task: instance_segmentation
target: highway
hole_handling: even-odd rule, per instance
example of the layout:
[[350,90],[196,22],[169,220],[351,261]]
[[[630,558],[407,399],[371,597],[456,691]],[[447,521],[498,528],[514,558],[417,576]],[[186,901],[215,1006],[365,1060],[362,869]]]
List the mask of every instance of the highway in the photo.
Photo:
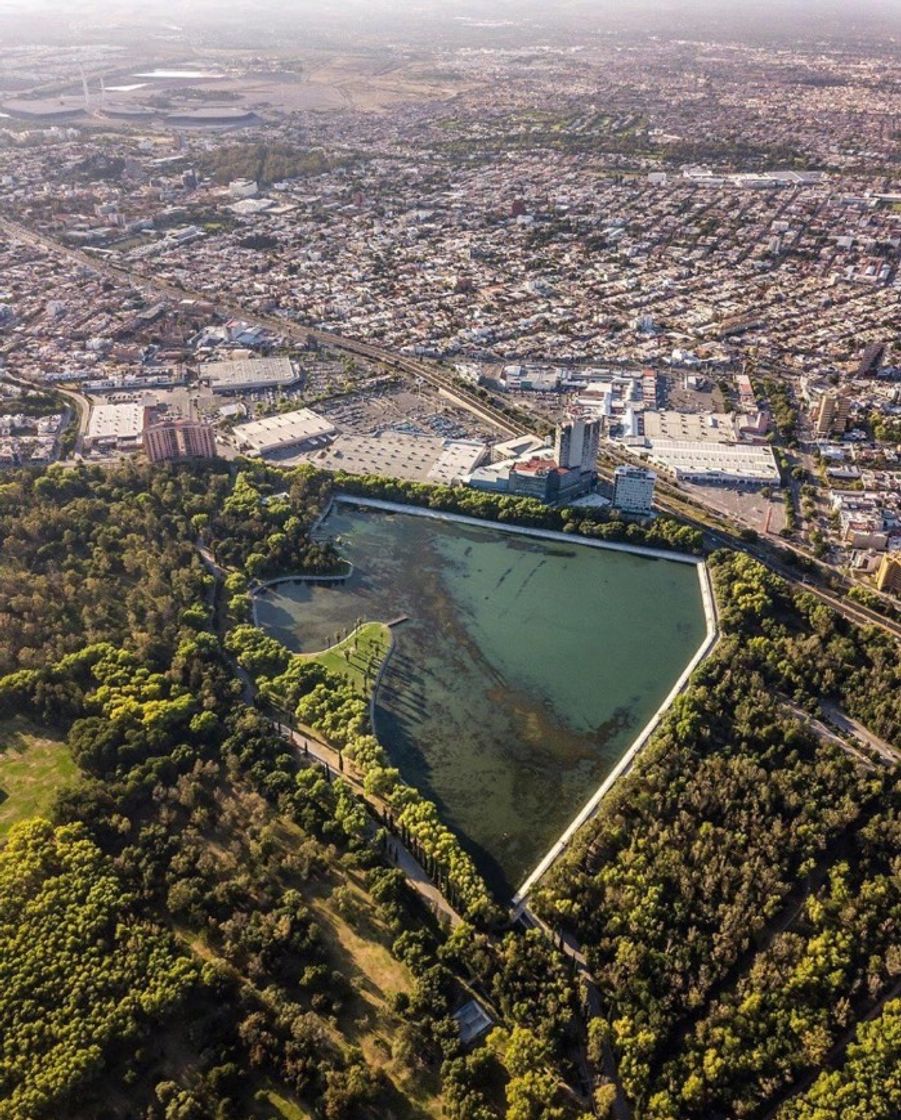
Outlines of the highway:
[[[530,417],[509,415],[490,402],[484,400],[450,374],[430,363],[386,349],[378,345],[304,326],[286,318],[258,313],[228,302],[211,300],[208,294],[152,279],[65,245],[53,238],[33,231],[17,222],[0,216],[0,229],[12,237],[65,257],[94,272],[150,293],[164,295],[174,300],[191,299],[212,303],[219,314],[231,318],[249,319],[304,345],[310,342],[374,361],[415,378],[420,378],[450,400],[510,436],[531,433],[540,435]],[[808,573],[802,576],[783,562],[776,552],[777,546],[761,541],[745,541],[720,516],[678,494],[671,483],[662,480],[657,486],[656,503],[661,510],[702,531],[711,545],[745,552],[764,563],[787,581],[814,594],[829,606],[856,624],[876,626],[901,641],[901,625],[858,603],[850,603],[826,589]],[[633,459],[610,447],[599,460],[599,472],[608,479],[612,474],[610,463],[634,463]],[[779,548],[789,548],[801,557],[814,558],[803,550],[780,542]],[[87,419],[82,411],[82,426]]]

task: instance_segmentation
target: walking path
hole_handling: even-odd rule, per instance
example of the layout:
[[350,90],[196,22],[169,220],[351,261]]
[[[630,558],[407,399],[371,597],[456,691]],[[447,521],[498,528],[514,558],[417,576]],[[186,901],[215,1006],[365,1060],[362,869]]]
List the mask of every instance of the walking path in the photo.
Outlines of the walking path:
[[[598,1017],[602,1015],[602,1008],[599,994],[594,977],[590,970],[585,956],[575,939],[570,934],[558,932],[546,923],[524,904],[519,915],[527,923],[542,930],[548,938],[559,950],[572,959],[583,978],[586,986],[588,1012],[590,1017]],[[631,1120],[631,1113],[625,1093],[620,1082],[612,1046],[605,1043],[602,1067],[604,1076],[617,1089],[613,1105],[613,1120]],[[590,1085],[592,1080],[587,1069],[587,1061],[583,1053],[579,1065],[586,1067],[585,1071]]]
[[858,721],[851,717],[832,701],[822,700],[819,704],[824,715],[845,733],[849,734],[878,754],[891,766],[901,761],[901,751],[871,732]]
[[901,980],[897,980],[876,1002],[865,1015],[853,1020],[817,1067],[795,1081],[779,1093],[776,1102],[764,1116],[763,1120],[774,1120],[785,1103],[807,1091],[822,1073],[840,1067],[845,1058],[848,1045],[855,1040],[858,1027],[863,1023],[871,1021],[881,1014],[886,1004],[901,995]]
[[718,639],[716,604],[706,564],[698,557],[684,553],[644,547],[621,542],[603,541],[557,531],[486,520],[464,515],[339,492],[334,496],[332,504],[340,503],[458,523],[535,538],[563,542],[569,545],[630,553],[660,560],[692,564],[697,570],[707,629],[704,640],[664,701],[616,766],[518,890],[512,901],[515,919],[522,911],[532,888],[565,850],[580,827],[594,815],[602,799],[617,780],[630,768],[638,754],[647,743],[674,699],[686,685],[694,669],[710,652]]
[[580,828],[595,815],[602,800],[617,781],[631,768],[639,754],[648,743],[675,699],[686,687],[695,669],[714,647],[719,638],[715,601],[706,564],[693,560],[697,565],[707,629],[704,640],[660,706],[607,777],[518,890],[512,901],[515,917],[522,911],[534,886],[564,852]]
[[800,722],[804,726],[808,727],[821,740],[833,743],[856,760],[871,770],[876,768],[872,757],[842,738],[819,719],[811,714],[795,702],[784,696],[780,698],[781,706]]
[[436,520],[450,521],[493,530],[586,547],[630,553],[656,559],[703,565],[703,560],[697,556],[682,552],[659,549],[616,541],[600,540],[571,533],[502,522],[413,505],[398,503],[386,500],[363,497],[339,491],[333,501],[391,512],[419,516]]
[[[442,921],[454,927],[463,921],[462,916],[453,908],[435,883],[406,846],[396,835],[392,834],[388,847],[389,858],[403,872],[410,887],[417,892],[429,909]],[[279,733],[291,743],[306,757],[311,757],[324,766],[330,774],[342,779],[380,816],[384,815],[386,807],[379,799],[367,795],[360,781],[341,767],[341,761],[338,752],[312,736],[293,729],[286,724],[276,723]]]

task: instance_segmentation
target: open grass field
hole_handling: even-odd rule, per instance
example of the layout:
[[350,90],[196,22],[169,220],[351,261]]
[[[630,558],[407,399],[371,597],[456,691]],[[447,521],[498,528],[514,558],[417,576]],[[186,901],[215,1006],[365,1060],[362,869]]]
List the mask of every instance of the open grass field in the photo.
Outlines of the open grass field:
[[24,719],[17,717],[0,721],[0,843],[4,839],[12,825],[18,821],[47,813],[57,790],[75,777],[78,771],[62,740]]
[[[299,1104],[273,1089],[261,1090],[258,1096],[258,1104],[262,1105],[265,1103],[268,1107],[266,1114],[280,1120],[312,1120],[311,1114]],[[261,1110],[260,1115],[264,1114]]]
[[321,652],[297,655],[305,659],[319,662],[332,672],[349,679],[356,691],[367,699],[378,675],[379,669],[390,648],[391,640],[390,628],[382,622],[368,622],[358,627],[340,642]]

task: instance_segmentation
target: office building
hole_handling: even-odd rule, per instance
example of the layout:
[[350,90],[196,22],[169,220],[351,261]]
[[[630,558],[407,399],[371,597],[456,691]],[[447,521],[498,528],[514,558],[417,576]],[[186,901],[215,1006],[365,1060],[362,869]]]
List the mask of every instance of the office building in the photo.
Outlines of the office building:
[[531,497],[550,505],[564,504],[585,494],[589,488],[590,476],[580,471],[559,466],[554,459],[536,457],[526,460],[519,460],[511,466],[508,477],[507,492],[516,496]]
[[656,473],[643,468],[628,466],[620,466],[614,470],[614,494],[613,501],[614,507],[625,513],[641,515],[651,514]]
[[176,461],[195,458],[207,459],[216,457],[216,448],[213,427],[200,421],[176,420],[149,425],[143,432],[143,447],[150,462]]
[[557,426],[554,447],[556,461],[559,466],[587,473],[596,473],[599,447],[601,424],[599,420],[579,419],[570,420]]

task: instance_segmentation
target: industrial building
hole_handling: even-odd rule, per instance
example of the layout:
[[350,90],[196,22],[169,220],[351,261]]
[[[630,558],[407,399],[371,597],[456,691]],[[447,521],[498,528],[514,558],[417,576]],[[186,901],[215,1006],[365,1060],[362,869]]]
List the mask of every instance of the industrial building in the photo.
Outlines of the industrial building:
[[210,459],[216,457],[216,447],[213,426],[199,421],[175,420],[151,425],[145,428],[143,434],[143,445],[150,462],[175,461],[194,458]]
[[751,485],[780,485],[781,478],[771,447],[763,444],[721,443],[702,441],[655,439],[644,453],[647,460],[672,474],[678,479],[703,483],[735,483]]
[[270,357],[212,361],[202,364],[198,372],[201,379],[206,382],[216,394],[241,393],[264,389],[273,389],[289,386],[298,380],[298,373],[288,357]]
[[620,466],[614,470],[614,487],[613,506],[626,514],[649,515],[652,511],[654,488],[657,476],[654,472],[643,468],[631,466]]
[[303,408],[284,413],[280,413],[234,427],[234,436],[240,449],[259,456],[292,450],[296,453],[323,446],[335,436],[336,430],[328,420],[309,409]]
[[[763,413],[751,418],[721,413],[690,413],[673,410],[646,410],[637,412],[627,408],[623,417],[623,444],[636,454],[680,479],[711,484],[780,485],[780,475],[771,446],[758,440],[766,428],[768,419]],[[751,442],[741,439],[742,431],[751,436]]]

